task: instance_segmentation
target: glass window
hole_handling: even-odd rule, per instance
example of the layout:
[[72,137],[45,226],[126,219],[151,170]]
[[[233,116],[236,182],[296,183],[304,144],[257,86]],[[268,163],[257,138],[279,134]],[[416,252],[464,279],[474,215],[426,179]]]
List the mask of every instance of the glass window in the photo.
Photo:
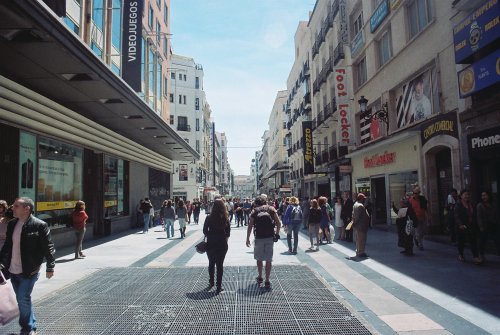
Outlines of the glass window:
[[185,74],[183,75],[184,81],[187,81],[187,76]]
[[174,103],[174,94],[170,93],[169,96],[169,101],[172,103]]
[[112,29],[111,33],[112,37],[112,43],[115,48],[119,51],[121,50],[121,0],[113,0],[112,5]]
[[165,2],[164,9],[164,21],[167,26],[168,26],[168,7],[166,3]]
[[104,169],[103,173],[104,183],[104,217],[107,218],[115,216],[120,216],[125,214],[124,205],[124,183],[125,179],[124,162],[122,160],[105,155],[104,158]]
[[196,77],[195,80],[195,88],[197,89],[201,88],[200,87],[199,77]]
[[174,125],[174,116],[172,115],[169,116],[170,121],[170,125]]
[[392,56],[391,36],[389,30],[385,31],[387,32],[384,32],[381,38],[378,42],[379,62],[379,66],[381,66],[385,64]]
[[168,58],[168,41],[167,37],[164,36],[163,41],[164,39],[163,48],[163,52],[166,58],[167,56]]
[[354,67],[356,68],[357,84],[358,87],[365,83],[367,79],[366,59],[365,57]]
[[183,98],[183,103],[186,104],[187,104],[186,99],[186,95],[184,95]]
[[163,94],[166,98],[168,95],[168,84],[167,86],[168,82],[168,79],[165,75],[164,79],[163,88]]
[[151,47],[149,47],[148,58],[148,86],[149,96],[147,100],[150,101],[154,101],[154,97],[156,96],[155,89],[156,88],[155,81],[155,56]]
[[182,95],[179,95],[179,104],[182,104]]
[[38,144],[38,171],[37,188],[38,190],[36,208],[37,216],[47,222],[50,227],[59,228],[72,225],[69,216],[75,205],[76,201],[83,200],[83,185],[82,181],[83,165],[83,149],[54,140],[45,138],[40,138]]
[[67,16],[65,16],[64,19],[64,23],[73,31],[77,34],[79,34],[79,28],[78,26],[72,19]]
[[150,4],[149,8],[149,12],[148,23],[150,28],[153,29],[154,18],[154,14],[152,6]]
[[[389,189],[390,203],[394,203],[397,208],[401,207],[400,206],[400,200],[405,197],[407,192],[411,192],[414,184],[418,183],[418,174],[416,170],[411,172],[403,173],[389,175]],[[391,218],[394,224],[398,215],[391,210]]]
[[197,140],[196,141],[195,147],[196,145],[196,150],[199,154],[200,150],[200,142],[201,141]]
[[111,68],[114,73],[119,76],[120,76],[120,72],[121,72],[119,67],[113,62],[111,64]]
[[156,27],[156,33],[157,43],[160,44],[161,38],[161,27],[160,22],[161,21],[157,20]]
[[146,57],[146,46],[147,44],[145,39],[143,37],[142,39],[142,50],[141,69],[141,73],[142,89],[145,90],[145,84],[146,78],[145,80],[146,64],[147,64]]
[[200,122],[199,118],[196,118],[196,122],[195,127],[196,125],[196,131],[199,131],[200,129]]
[[104,31],[104,3],[103,5],[104,0],[93,0],[92,3],[92,19],[99,30],[102,32]]
[[175,74],[175,72],[171,72],[171,79],[174,80],[176,79]]
[[157,66],[156,75],[156,86],[157,84],[156,91],[156,97],[158,101],[157,104],[157,110],[160,109],[161,109],[161,102],[162,88],[162,84],[163,78],[162,73],[161,58],[157,57],[158,62],[156,68]]
[[96,43],[92,42],[91,44],[91,48],[94,53],[99,57],[102,58],[102,49],[100,48],[99,47]]
[[432,19],[432,13],[431,0],[414,0],[408,7],[408,11],[410,30],[410,38],[411,38],[418,34],[423,28],[429,24]]
[[195,110],[199,110],[199,98],[195,98]]
[[179,74],[179,80],[182,80],[182,74]]
[[158,8],[161,9],[161,0],[156,0]]
[[354,17],[353,26],[352,25],[353,35],[353,39],[361,30],[363,26],[363,15],[362,10],[359,14]]

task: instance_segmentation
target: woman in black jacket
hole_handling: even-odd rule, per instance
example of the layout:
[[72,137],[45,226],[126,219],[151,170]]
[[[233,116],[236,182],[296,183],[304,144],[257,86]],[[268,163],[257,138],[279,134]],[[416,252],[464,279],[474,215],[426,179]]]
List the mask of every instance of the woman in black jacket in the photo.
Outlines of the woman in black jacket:
[[457,228],[458,242],[459,261],[464,262],[465,260],[463,252],[464,252],[465,243],[468,239],[473,256],[473,261],[476,265],[482,263],[478,253],[477,244],[477,234],[479,229],[477,223],[476,211],[475,207],[470,200],[470,194],[468,190],[462,190],[460,194],[460,199],[455,206],[454,211],[455,223]]
[[208,290],[214,286],[215,265],[217,268],[217,279],[216,283],[217,287],[216,291],[218,295],[222,290],[223,264],[228,248],[228,239],[230,235],[230,224],[228,219],[228,215],[223,199],[216,199],[213,204],[211,214],[206,218],[203,229],[203,232],[207,239],[207,254],[209,261],[209,283]]

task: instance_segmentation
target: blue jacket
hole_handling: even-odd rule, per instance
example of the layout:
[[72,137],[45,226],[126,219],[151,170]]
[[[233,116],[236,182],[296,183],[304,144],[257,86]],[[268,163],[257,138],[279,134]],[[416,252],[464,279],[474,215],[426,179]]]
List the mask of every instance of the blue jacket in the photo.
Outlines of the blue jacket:
[[289,204],[284,215],[284,219],[283,221],[285,225],[294,225],[301,224],[302,222],[302,218],[300,219],[294,220],[293,217],[293,210],[297,207],[301,214],[302,214],[302,211],[300,206],[298,205]]

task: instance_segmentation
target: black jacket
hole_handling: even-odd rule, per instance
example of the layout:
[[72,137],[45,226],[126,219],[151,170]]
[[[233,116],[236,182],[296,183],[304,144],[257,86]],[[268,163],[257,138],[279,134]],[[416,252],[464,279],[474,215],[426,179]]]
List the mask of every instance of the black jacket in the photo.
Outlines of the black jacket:
[[215,218],[210,215],[206,217],[203,229],[204,234],[207,238],[207,249],[220,249],[227,248],[227,238],[230,237],[230,225],[228,221],[226,221],[225,225],[220,226],[220,221],[218,222],[215,220],[221,220],[221,218]]
[[[32,276],[39,272],[44,258],[47,260],[46,272],[53,272],[55,265],[55,257],[54,259],[55,250],[54,245],[51,239],[50,230],[47,223],[31,215],[23,226],[21,234],[21,258],[23,270],[23,275],[28,276]],[[11,261],[13,244],[12,237],[18,219],[13,219],[8,224],[5,243],[0,253],[0,268],[9,269]]]

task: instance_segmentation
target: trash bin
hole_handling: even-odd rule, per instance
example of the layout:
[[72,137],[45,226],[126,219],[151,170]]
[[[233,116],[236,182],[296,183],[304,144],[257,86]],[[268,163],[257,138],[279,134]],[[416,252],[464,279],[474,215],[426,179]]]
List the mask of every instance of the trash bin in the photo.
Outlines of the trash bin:
[[111,234],[111,219],[105,218],[103,222],[104,228],[104,236],[107,236]]

